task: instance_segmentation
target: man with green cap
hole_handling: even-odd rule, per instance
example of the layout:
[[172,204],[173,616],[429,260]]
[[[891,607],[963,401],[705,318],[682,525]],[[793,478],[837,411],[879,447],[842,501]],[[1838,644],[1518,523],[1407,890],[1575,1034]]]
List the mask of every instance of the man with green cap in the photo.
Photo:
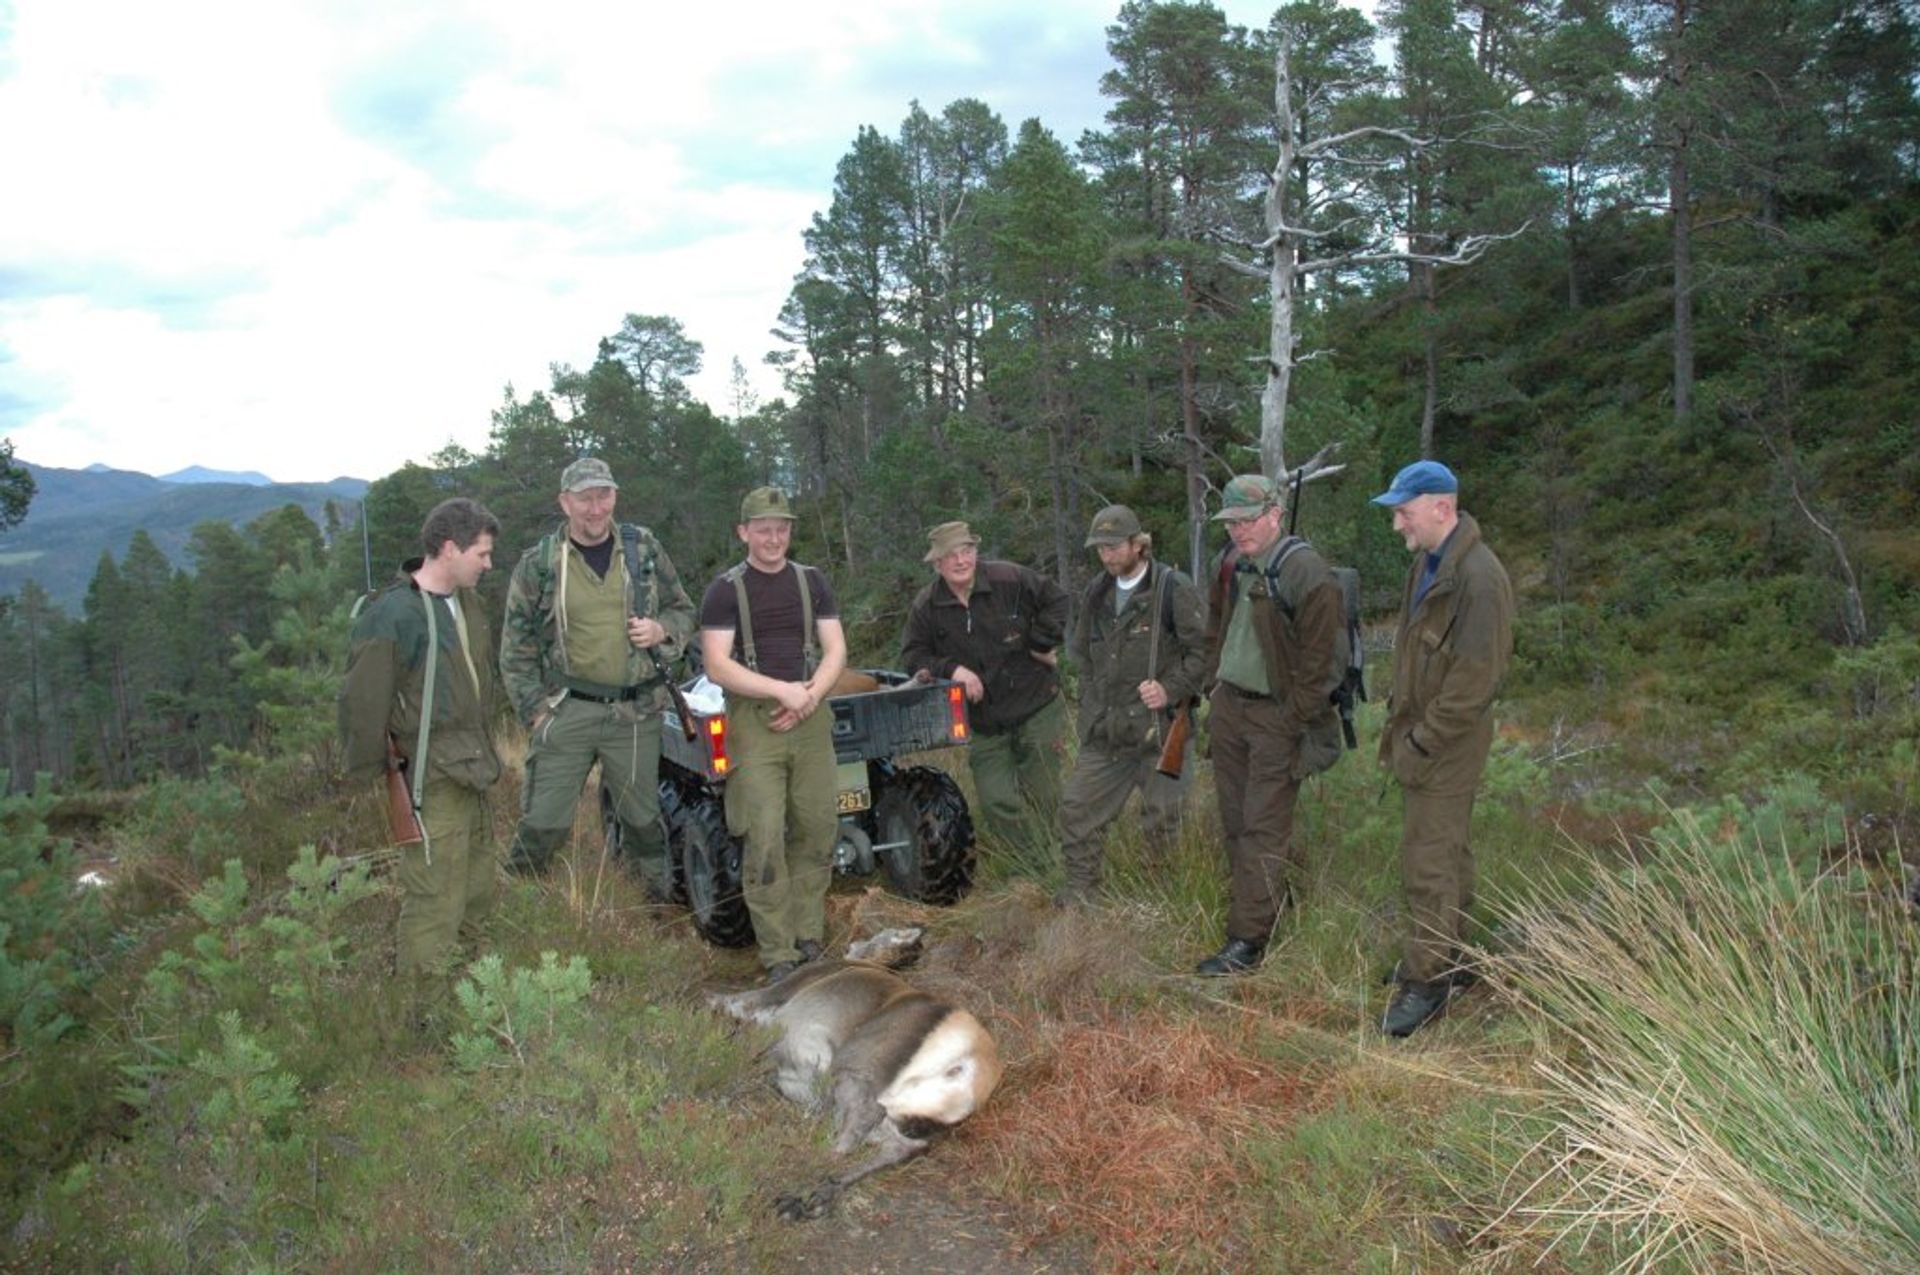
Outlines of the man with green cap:
[[794,517],[784,492],[764,486],[745,495],[736,530],[748,557],[713,580],[699,608],[705,674],[726,692],[729,771],[724,798],[729,831],[742,839],[744,894],[768,983],[777,983],[823,951],[826,896],[838,832],[836,765],[831,710],[821,711],[845,665],[846,644],[835,600],[822,572],[789,559]]
[[1292,904],[1295,878],[1304,865],[1292,831],[1300,785],[1338,760],[1343,739],[1332,694],[1344,676],[1347,660],[1344,596],[1326,561],[1304,540],[1283,534],[1285,513],[1278,484],[1262,474],[1245,474],[1228,481],[1215,521],[1225,522],[1230,541],[1212,586],[1207,637],[1211,754],[1231,882],[1226,944],[1196,967],[1203,976],[1243,974],[1259,965],[1280,913]]
[[658,769],[663,712],[671,701],[667,685],[693,631],[693,608],[665,548],[647,527],[616,522],[617,485],[605,461],[592,457],[575,460],[562,473],[558,501],[566,520],[523,553],[509,584],[499,666],[513,708],[530,733],[520,820],[508,862],[514,872],[543,874],[569,838],[586,777],[596,760],[613,799],[623,850],[651,897],[661,902],[670,896],[670,878],[659,812]]
[[1063,793],[1059,818],[1066,882],[1055,903],[1080,907],[1098,900],[1102,884],[1105,831],[1137,789],[1142,798],[1142,823],[1150,844],[1165,847],[1177,833],[1185,794],[1185,774],[1172,778],[1156,770],[1165,733],[1178,709],[1199,693],[1206,660],[1204,600],[1187,575],[1152,558],[1152,540],[1130,507],[1114,504],[1095,514],[1084,546],[1096,551],[1104,570],[1086,587],[1067,646],[1080,671],[1079,753]]
[[1474,891],[1474,863],[1469,841],[1472,806],[1493,738],[1492,704],[1511,661],[1514,604],[1510,580],[1471,516],[1458,510],[1458,479],[1445,464],[1424,459],[1403,467],[1374,503],[1393,510],[1393,527],[1413,554],[1395,643],[1394,677],[1379,749],[1379,762],[1390,770],[1403,788],[1402,869],[1408,916],[1395,993],[1381,1023],[1386,1034],[1405,1037],[1441,1013],[1455,984],[1464,924]]
[[498,691],[490,656],[490,630],[474,587],[488,568],[499,523],[489,511],[471,499],[453,497],[430,511],[420,532],[424,555],[405,562],[395,582],[373,597],[357,614],[339,707],[343,766],[348,779],[370,780],[384,773],[392,753],[403,759],[421,839],[402,848],[396,874],[403,894],[397,929],[397,973],[417,981],[416,991],[430,996],[443,990],[461,940],[476,942],[496,900],[499,867],[485,795],[502,770],[489,733]]
[[926,559],[938,575],[912,601],[903,638],[903,668],[959,682],[966,693],[973,732],[970,763],[985,831],[1026,858],[1029,870],[1040,870],[1060,798],[1066,724],[1056,664],[1072,600],[1057,583],[1022,565],[978,558],[979,539],[964,521],[948,521],[931,529]]

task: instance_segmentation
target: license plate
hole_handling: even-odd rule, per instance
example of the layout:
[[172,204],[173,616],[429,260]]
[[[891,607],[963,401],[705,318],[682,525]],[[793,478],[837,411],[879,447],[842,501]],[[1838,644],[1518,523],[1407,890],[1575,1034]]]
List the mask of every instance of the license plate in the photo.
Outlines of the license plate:
[[842,814],[855,813],[869,809],[872,803],[871,789],[868,785],[867,764],[863,761],[839,763],[837,770],[837,811]]

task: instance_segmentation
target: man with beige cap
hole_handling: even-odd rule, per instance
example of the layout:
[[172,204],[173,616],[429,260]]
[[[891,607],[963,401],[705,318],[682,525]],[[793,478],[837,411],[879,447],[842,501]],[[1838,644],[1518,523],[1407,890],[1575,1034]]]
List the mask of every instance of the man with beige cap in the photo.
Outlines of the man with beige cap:
[[770,984],[780,982],[823,951],[825,906],[838,830],[836,766],[831,710],[821,711],[846,661],[846,645],[835,599],[822,572],[788,558],[795,516],[783,491],[763,486],[745,495],[736,532],[748,551],[746,560],[722,573],[707,589],[700,608],[701,646],[707,676],[725,690],[731,766],[724,796],[728,829],[742,839],[744,892],[760,957]]
[[1017,854],[1028,871],[1045,871],[1052,824],[1060,799],[1065,717],[1057,666],[1071,599],[1057,583],[1022,565],[978,558],[979,539],[964,521],[949,521],[932,528],[925,560],[933,566],[938,578],[921,590],[911,605],[902,645],[903,668],[960,682],[967,696],[974,735],[969,756],[984,831]]
[[1079,752],[1063,796],[1059,821],[1066,880],[1055,902],[1061,906],[1083,906],[1098,901],[1102,885],[1105,829],[1119,816],[1135,789],[1142,795],[1142,824],[1150,843],[1164,847],[1177,834],[1185,792],[1184,775],[1172,778],[1156,770],[1166,731],[1179,708],[1198,694],[1205,669],[1205,605],[1199,590],[1184,573],[1151,558],[1151,539],[1130,507],[1113,504],[1094,515],[1085,546],[1096,550],[1104,571],[1089,584],[1079,608],[1067,650],[1080,671]]

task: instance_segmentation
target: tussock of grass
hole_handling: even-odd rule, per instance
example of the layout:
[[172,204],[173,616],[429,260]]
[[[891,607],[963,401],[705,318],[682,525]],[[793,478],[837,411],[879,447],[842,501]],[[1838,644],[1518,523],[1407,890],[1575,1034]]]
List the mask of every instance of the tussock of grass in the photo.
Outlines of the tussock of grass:
[[1068,1028],[1048,1042],[1007,1096],[977,1117],[962,1154],[990,1175],[1011,1182],[1045,1211],[1051,1229],[1080,1231],[1095,1237],[1100,1270],[1137,1270],[1180,1252],[1222,1269],[1244,1268],[1245,1255],[1228,1252],[1235,1228],[1222,1225],[1222,1201],[1235,1196],[1247,1170],[1242,1145],[1251,1134],[1282,1122],[1312,1096],[1309,1085],[1250,1058],[1248,1044],[1205,1024],[1146,1013]]
[[1920,949],[1910,914],[1832,874],[1808,881],[1763,846],[1734,862],[1697,829],[1667,845],[1653,873],[1605,877],[1582,899],[1554,890],[1512,909],[1522,942],[1487,963],[1494,983],[1565,1032],[1572,1045],[1538,1067],[1551,1096],[1550,1131],[1530,1148],[1506,1222],[1525,1232],[1567,1240],[1604,1231],[1624,1240],[1635,1268],[1677,1255],[1688,1263],[1798,1272],[1909,1271],[1920,1267]]

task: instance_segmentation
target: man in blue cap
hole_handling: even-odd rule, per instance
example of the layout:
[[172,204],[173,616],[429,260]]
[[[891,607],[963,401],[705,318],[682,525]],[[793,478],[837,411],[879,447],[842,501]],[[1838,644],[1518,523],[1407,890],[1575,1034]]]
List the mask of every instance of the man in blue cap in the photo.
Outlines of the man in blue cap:
[[1493,737],[1492,705],[1511,657],[1514,602],[1509,578],[1472,517],[1458,510],[1458,480],[1445,464],[1425,459],[1404,467],[1373,503],[1392,509],[1394,529],[1413,553],[1394,650],[1394,677],[1378,757],[1402,785],[1404,801],[1401,850],[1407,924],[1396,991],[1381,1025],[1390,1036],[1407,1036],[1442,1012],[1455,982],[1465,918],[1472,901],[1475,873],[1468,832],[1475,795]]

